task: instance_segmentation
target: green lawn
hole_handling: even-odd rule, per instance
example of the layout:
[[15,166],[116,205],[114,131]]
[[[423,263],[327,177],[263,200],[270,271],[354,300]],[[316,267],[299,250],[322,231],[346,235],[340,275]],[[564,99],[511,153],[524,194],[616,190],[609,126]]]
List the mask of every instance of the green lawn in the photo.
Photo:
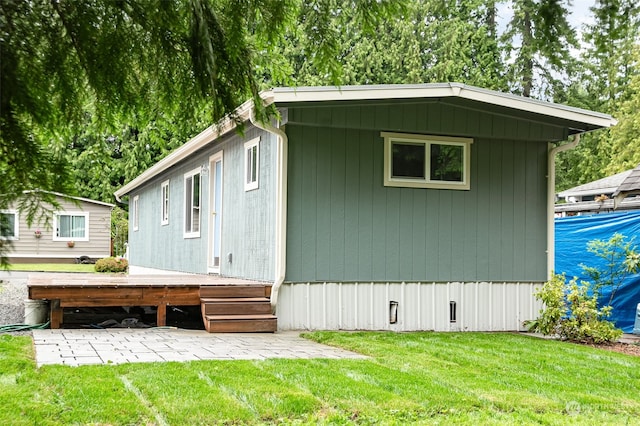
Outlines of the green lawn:
[[95,272],[95,265],[91,264],[23,264],[19,264],[11,264],[8,269],[11,271],[34,271],[57,272]]
[[309,338],[370,355],[370,360],[320,360],[212,361],[71,367],[47,366],[35,369],[30,337],[0,336],[0,424],[25,425],[72,424],[149,425],[252,424],[276,423],[281,424],[545,424],[554,425],[577,424],[640,424],[640,358],[599,349],[511,334],[455,333],[344,333],[323,332],[307,334]]

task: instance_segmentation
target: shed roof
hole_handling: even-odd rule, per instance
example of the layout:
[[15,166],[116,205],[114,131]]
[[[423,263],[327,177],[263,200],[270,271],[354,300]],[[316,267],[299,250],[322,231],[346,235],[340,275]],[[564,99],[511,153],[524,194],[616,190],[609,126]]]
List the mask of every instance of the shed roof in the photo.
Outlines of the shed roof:
[[630,170],[628,174],[625,178],[620,184],[613,194],[615,196],[620,194],[624,194],[635,193],[640,190],[640,165],[637,165],[634,169]]
[[[278,88],[260,93],[266,105],[289,106],[302,106],[309,103],[364,103],[382,100],[388,101],[399,100],[436,99],[467,108],[483,110],[490,109],[494,112],[512,117],[527,116],[540,121],[563,126],[567,128],[569,136],[615,125],[617,121],[609,115],[582,109],[546,102],[457,83],[438,83],[434,84],[400,85],[381,85]],[[216,139],[236,129],[236,122],[232,117],[228,116],[206,129],[115,192],[117,200],[128,194],[146,182],[189,156]],[[248,121],[253,108],[253,100],[242,104],[234,113],[236,120]]]
[[613,194],[631,173],[633,170],[628,170],[623,172],[594,181],[568,189],[558,193],[557,195],[562,198],[575,196],[586,196],[606,194],[606,195]]

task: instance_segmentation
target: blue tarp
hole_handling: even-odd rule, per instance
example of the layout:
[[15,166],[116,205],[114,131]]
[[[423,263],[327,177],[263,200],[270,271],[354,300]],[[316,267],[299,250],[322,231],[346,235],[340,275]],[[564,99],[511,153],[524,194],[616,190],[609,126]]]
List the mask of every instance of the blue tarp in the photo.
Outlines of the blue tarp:
[[[580,264],[604,268],[605,262],[593,254],[587,251],[587,242],[594,240],[608,240],[616,233],[620,233],[629,239],[634,238],[634,242],[640,249],[640,212],[637,211],[601,214],[586,216],[578,216],[555,219],[555,273],[566,273],[567,281],[575,276],[580,280],[588,280]],[[637,305],[640,301],[640,274],[628,276],[616,293],[612,302],[613,310],[610,319],[614,321],[617,327],[630,334],[633,330]],[[603,290],[600,301],[608,302],[610,295],[610,290]]]

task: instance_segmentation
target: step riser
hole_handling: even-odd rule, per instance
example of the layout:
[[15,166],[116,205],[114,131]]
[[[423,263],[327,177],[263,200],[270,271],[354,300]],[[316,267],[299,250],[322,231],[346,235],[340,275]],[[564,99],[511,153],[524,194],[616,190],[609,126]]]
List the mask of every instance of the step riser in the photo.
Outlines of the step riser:
[[271,314],[271,305],[267,300],[266,302],[256,303],[205,303],[203,306],[204,315],[240,315],[263,314]]
[[227,297],[231,298],[252,297],[269,297],[271,292],[270,286],[264,286],[257,285],[253,286],[204,286],[200,287],[200,298],[223,298]]
[[206,330],[211,333],[230,333],[273,332],[277,331],[277,318],[271,314],[271,307],[269,298],[271,294],[271,285],[246,285],[240,286],[231,285],[227,286],[200,286],[201,311]]
[[237,320],[215,321],[205,321],[206,330],[210,333],[228,333],[251,332],[275,332],[277,329],[277,319],[270,319],[268,320]]

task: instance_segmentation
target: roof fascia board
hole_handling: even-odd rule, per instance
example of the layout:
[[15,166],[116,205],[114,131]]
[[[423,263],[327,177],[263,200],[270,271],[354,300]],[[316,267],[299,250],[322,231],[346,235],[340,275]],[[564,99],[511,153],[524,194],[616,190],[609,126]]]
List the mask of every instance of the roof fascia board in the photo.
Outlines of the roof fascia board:
[[116,206],[113,204],[86,198],[68,195],[52,191],[42,190],[27,190],[22,193],[29,193],[40,192],[54,195],[58,197],[95,204],[100,205],[112,208]]
[[445,97],[452,96],[452,91],[449,85],[430,85],[428,88],[423,85],[386,85],[382,86],[366,86],[322,87],[315,90],[311,87],[307,87],[292,89],[274,89],[273,91],[275,104],[288,103],[313,102],[340,101],[355,101],[397,99],[425,98],[434,97]]
[[[294,103],[340,101],[357,101],[457,97],[572,121],[585,123],[600,127],[609,127],[618,123],[610,115],[569,107],[479,88],[458,83],[436,83],[434,84],[400,85],[343,86],[283,88],[275,88],[271,91],[263,91],[260,95],[265,105],[275,104],[284,106]],[[236,109],[232,115],[224,118],[217,123],[209,127],[161,160],[115,192],[117,201],[150,179],[188,157],[211,142],[236,128],[236,121],[248,121],[254,104],[249,100]]]
[[[168,169],[179,162],[187,158],[191,155],[216,139],[228,133],[237,127],[237,119],[243,122],[249,119],[250,112],[254,105],[252,99],[244,103],[234,111],[234,114],[226,117],[217,123],[209,127],[175,150],[131,181],[119,189],[114,194],[118,200],[140,186],[148,180]],[[269,92],[265,92],[263,98],[267,105],[269,102]]]
[[611,127],[618,122],[610,116],[592,111],[556,104],[546,102],[497,92],[490,92],[477,88],[467,88],[461,91],[459,96],[463,98],[521,110],[532,113],[555,117],[571,121],[586,123],[602,127]]
[[618,122],[609,115],[567,106],[479,88],[456,83],[445,84],[397,85],[351,86],[336,87],[332,86],[316,88],[311,87],[291,88],[279,88],[273,90],[275,104],[284,103],[367,100],[453,97],[457,97],[553,117],[595,125],[599,127],[609,127],[614,125]]

